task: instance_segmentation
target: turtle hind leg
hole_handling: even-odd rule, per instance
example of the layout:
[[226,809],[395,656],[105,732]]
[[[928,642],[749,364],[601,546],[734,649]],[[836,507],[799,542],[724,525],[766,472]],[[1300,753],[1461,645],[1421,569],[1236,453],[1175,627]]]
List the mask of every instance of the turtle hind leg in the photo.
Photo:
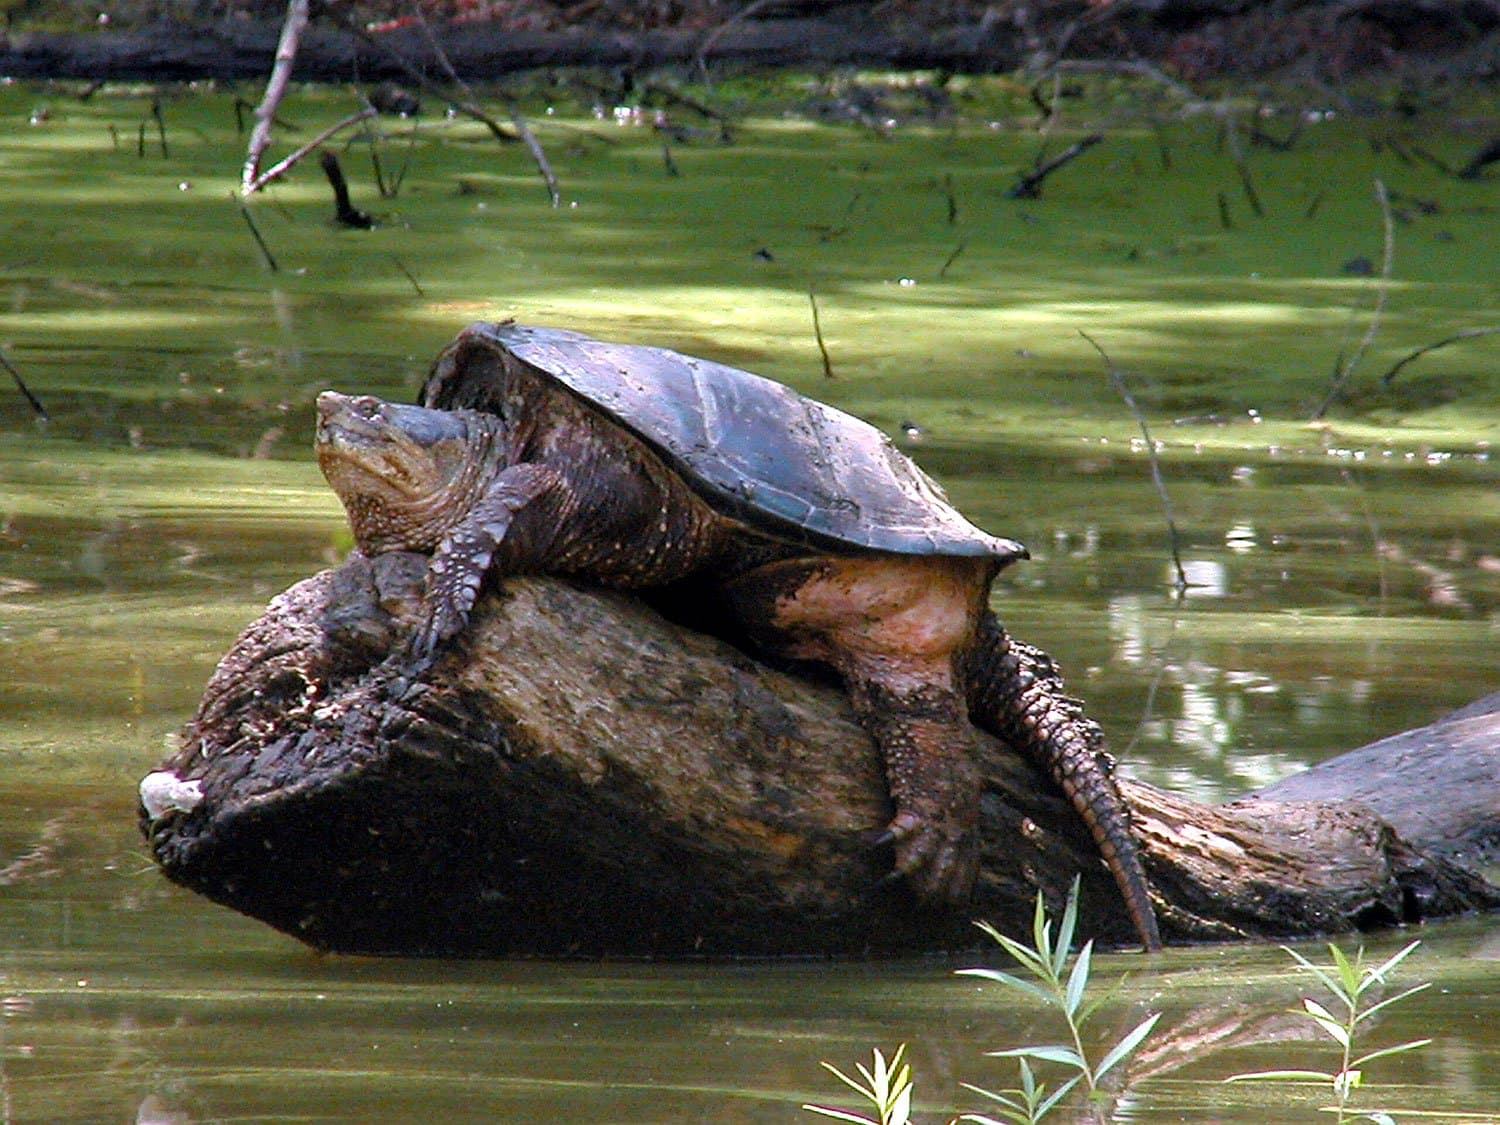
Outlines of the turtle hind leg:
[[885,834],[895,845],[896,869],[920,898],[932,904],[955,905],[970,897],[978,872],[981,780],[976,760],[976,739],[963,689],[955,675],[958,653],[967,643],[984,594],[988,561],[938,556],[830,556],[797,557],[771,562],[735,576],[723,588],[735,615],[762,646],[786,656],[823,662],[840,673],[859,719],[879,747],[895,814]]
[[1045,766],[1088,827],[1117,884],[1140,940],[1148,951],[1161,949],[1161,939],[1138,846],[1131,832],[1129,810],[1113,776],[1113,763],[1106,752],[1103,731],[1063,689],[1062,677],[1053,661],[1042,651],[1013,640],[992,613],[983,613],[975,641],[962,666],[970,715],[974,723]]
[[841,669],[854,709],[880,749],[895,813],[883,836],[895,845],[895,870],[922,900],[935,904],[958,905],[969,899],[978,875],[980,855],[977,829],[982,782],[975,761],[973,733],[962,697],[940,674],[947,669],[933,669],[931,678],[919,684],[892,684],[885,674],[875,678],[847,664]]

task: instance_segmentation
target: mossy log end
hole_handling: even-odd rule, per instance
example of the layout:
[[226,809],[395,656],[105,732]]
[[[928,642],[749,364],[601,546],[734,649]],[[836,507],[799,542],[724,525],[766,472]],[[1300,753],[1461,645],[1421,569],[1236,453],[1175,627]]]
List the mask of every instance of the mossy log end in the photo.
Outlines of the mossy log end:
[[[289,589],[240,637],[209,683],[200,709],[162,773],[187,783],[194,798],[142,822],[155,858],[169,878],[323,949],[414,955],[734,955],[910,953],[972,947],[977,917],[1016,933],[1027,928],[1038,887],[1056,904],[1077,872],[1083,875],[1082,929],[1105,942],[1132,943],[1132,928],[1086,830],[1052,784],[994,740],[984,740],[983,871],[973,904],[950,915],[919,909],[901,885],[885,879],[891,858],[868,843],[890,814],[878,755],[839,690],[764,667],[729,645],[667,622],[637,600],[545,578],[512,579],[483,603],[461,647],[418,678],[388,659],[415,615],[426,558],[397,554],[351,560]],[[1403,836],[1366,804],[1343,801],[1336,781],[1294,803],[1257,799],[1214,808],[1124,780],[1168,941],[1263,938],[1338,932],[1500,906],[1500,893],[1441,844],[1497,838],[1496,738],[1471,748],[1488,762],[1489,816],[1465,828],[1445,823],[1431,844],[1409,816]],[[1448,803],[1443,772],[1428,772],[1412,808]]]

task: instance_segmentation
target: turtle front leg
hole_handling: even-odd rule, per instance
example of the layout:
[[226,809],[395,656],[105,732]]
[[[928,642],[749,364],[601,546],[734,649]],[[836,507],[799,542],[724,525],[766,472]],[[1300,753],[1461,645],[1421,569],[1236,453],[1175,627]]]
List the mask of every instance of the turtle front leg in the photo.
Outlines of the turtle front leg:
[[536,568],[543,563],[559,517],[559,503],[570,493],[567,477],[551,466],[524,462],[504,469],[461,521],[447,533],[434,552],[428,575],[423,618],[408,642],[408,655],[420,668],[429,665],[445,645],[465,629],[485,578],[492,567],[513,571]]

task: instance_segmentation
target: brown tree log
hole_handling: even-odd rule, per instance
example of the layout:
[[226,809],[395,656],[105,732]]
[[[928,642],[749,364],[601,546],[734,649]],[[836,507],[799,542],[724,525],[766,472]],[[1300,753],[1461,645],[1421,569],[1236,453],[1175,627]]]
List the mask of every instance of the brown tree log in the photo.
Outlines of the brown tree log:
[[[890,858],[867,844],[890,815],[878,756],[838,689],[765,667],[725,643],[667,622],[640,601],[544,578],[512,579],[484,602],[463,645],[419,679],[389,660],[416,608],[426,558],[397,554],[351,560],[288,590],[241,636],[215,673],[175,755],[142,786],[157,817],[142,816],[153,854],[169,878],[323,949],[430,955],[570,954],[675,955],[906,953],[972,946],[976,917],[1016,932],[1027,926],[1038,887],[1057,903],[1076,873],[1082,874],[1084,931],[1107,941],[1132,942],[1131,926],[1085,828],[1045,778],[993,740],[984,741],[983,873],[971,909],[947,914],[919,910],[903,887],[886,879]],[[1346,801],[1335,770],[1300,804],[1256,800],[1213,808],[1125,780],[1167,939],[1177,942],[1332,933],[1500,906],[1498,890],[1444,853],[1443,841],[1497,839],[1496,716],[1489,716],[1490,737],[1466,744],[1489,795],[1464,832],[1442,823],[1428,840],[1420,814],[1402,818],[1404,837],[1368,806]],[[1452,806],[1445,771],[1428,771],[1411,803],[1417,810]],[[1374,795],[1408,783],[1388,769]],[[1389,764],[1379,760],[1360,769],[1366,779]]]

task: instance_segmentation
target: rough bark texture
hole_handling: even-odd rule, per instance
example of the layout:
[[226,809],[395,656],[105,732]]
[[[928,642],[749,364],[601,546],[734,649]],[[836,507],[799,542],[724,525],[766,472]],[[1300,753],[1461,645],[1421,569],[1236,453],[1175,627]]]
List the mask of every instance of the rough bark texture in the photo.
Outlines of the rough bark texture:
[[[576,954],[662,955],[905,953],[971,946],[977,916],[1016,932],[1027,926],[1037,887],[1056,903],[1081,871],[1085,930],[1108,941],[1131,942],[1131,925],[1086,828],[1048,781],[991,739],[984,742],[983,869],[973,905],[952,915],[918,911],[902,886],[883,881],[891,859],[866,843],[890,815],[878,755],[839,690],[766,668],[726,644],[668,623],[638,601],[549,579],[512,579],[483,603],[463,646],[418,680],[383,662],[413,619],[426,558],[397,554],[359,558],[289,589],[242,635],[208,685],[200,711],[164,770],[201,784],[202,803],[142,824],[168,877],[324,949],[428,955]],[[1212,808],[1125,780],[1167,939],[1181,941],[1329,933],[1500,906],[1500,892],[1444,853],[1446,844],[1497,837],[1497,723],[1490,714],[1490,734],[1463,743],[1474,772],[1425,771],[1411,808],[1451,807],[1450,778],[1485,779],[1487,795],[1460,824],[1405,817],[1402,836],[1367,806],[1349,801],[1334,770],[1304,804],[1256,800]],[[1372,794],[1413,785],[1382,756],[1357,772],[1388,771]]]

